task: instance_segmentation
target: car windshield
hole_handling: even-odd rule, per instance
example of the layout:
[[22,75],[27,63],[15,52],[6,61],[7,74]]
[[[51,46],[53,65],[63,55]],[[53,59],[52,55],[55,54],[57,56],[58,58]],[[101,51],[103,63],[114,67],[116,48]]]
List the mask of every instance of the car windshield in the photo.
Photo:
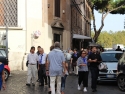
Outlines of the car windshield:
[[2,54],[5,58],[6,56],[6,54],[4,50],[0,50],[0,54]]
[[119,58],[120,59],[122,55],[122,53],[102,53],[101,55],[103,63],[104,62],[118,62]]

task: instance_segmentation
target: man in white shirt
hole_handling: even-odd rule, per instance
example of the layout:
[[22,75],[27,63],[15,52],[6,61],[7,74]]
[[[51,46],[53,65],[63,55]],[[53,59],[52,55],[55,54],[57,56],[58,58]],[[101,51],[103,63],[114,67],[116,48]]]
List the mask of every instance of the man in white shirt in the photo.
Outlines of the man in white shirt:
[[40,72],[40,86],[44,86],[44,79],[45,81],[45,85],[47,85],[47,81],[46,70],[45,64],[46,62],[46,58],[47,54],[45,53],[44,52],[43,48],[42,48],[38,51],[40,52],[39,57],[39,68],[38,68]]
[[35,47],[31,47],[30,53],[29,53],[27,57],[28,65],[28,71],[27,76],[28,74],[27,83],[27,84],[25,85],[30,86],[31,79],[32,77],[32,85],[35,86],[36,78],[37,70],[37,66],[36,66],[39,58],[38,57],[38,56],[35,52]]

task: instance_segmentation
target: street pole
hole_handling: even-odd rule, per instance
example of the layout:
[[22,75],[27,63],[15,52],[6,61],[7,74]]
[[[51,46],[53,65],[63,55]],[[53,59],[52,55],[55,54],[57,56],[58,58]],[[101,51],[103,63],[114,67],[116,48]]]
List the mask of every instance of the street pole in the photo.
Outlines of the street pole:
[[8,58],[8,26],[6,26],[6,54],[7,56],[6,57]]

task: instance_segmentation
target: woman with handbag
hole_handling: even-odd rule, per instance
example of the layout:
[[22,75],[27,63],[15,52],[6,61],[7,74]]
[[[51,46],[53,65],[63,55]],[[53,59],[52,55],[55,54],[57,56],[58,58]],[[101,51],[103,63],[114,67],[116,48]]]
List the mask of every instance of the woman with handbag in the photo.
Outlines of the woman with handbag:
[[86,92],[87,92],[88,82],[88,68],[86,55],[87,55],[86,51],[81,51],[80,54],[80,56],[77,61],[77,64],[79,68],[78,73],[78,90],[81,90],[81,86],[80,88],[82,81],[83,83],[84,88],[83,91]]
[[74,72],[74,74],[78,75],[78,72],[77,69],[78,71],[77,66],[77,60],[79,57],[79,53],[78,55],[77,49],[74,49],[74,53],[72,55],[71,59],[72,69]]

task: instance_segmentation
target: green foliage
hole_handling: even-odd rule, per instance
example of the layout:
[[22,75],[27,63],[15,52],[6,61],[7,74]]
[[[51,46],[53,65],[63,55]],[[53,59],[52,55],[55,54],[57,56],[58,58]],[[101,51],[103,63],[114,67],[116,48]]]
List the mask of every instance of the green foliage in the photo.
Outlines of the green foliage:
[[[115,14],[125,14],[125,0],[91,0],[92,5],[94,8],[96,10],[101,13],[103,11],[105,13],[109,11],[111,11],[110,13]],[[119,6],[124,5],[120,8],[117,7],[121,7]],[[116,8],[117,8],[119,9],[114,10]],[[112,11],[112,10],[113,10],[113,11]]]
[[[106,17],[109,13],[114,14],[125,14],[125,0],[91,0],[91,6],[92,12],[93,24],[94,32],[95,32],[93,36],[93,39],[96,43],[98,39],[98,37],[99,37],[102,30],[104,26],[104,21]],[[95,21],[96,23],[95,19],[96,21],[95,17],[96,18],[94,13],[94,9],[95,10],[102,14],[101,23],[100,28],[98,29],[96,28],[96,24]],[[109,44],[107,41],[106,46]]]
[[[102,31],[102,32],[99,37],[97,43],[100,44],[105,47],[112,47],[113,44],[124,44],[125,46],[125,40],[124,35],[125,37],[125,31],[119,31],[115,32],[111,31],[107,32],[108,31]],[[92,37],[94,34],[94,32],[92,32]]]
[[0,48],[6,48],[6,46],[2,45],[0,45]]

